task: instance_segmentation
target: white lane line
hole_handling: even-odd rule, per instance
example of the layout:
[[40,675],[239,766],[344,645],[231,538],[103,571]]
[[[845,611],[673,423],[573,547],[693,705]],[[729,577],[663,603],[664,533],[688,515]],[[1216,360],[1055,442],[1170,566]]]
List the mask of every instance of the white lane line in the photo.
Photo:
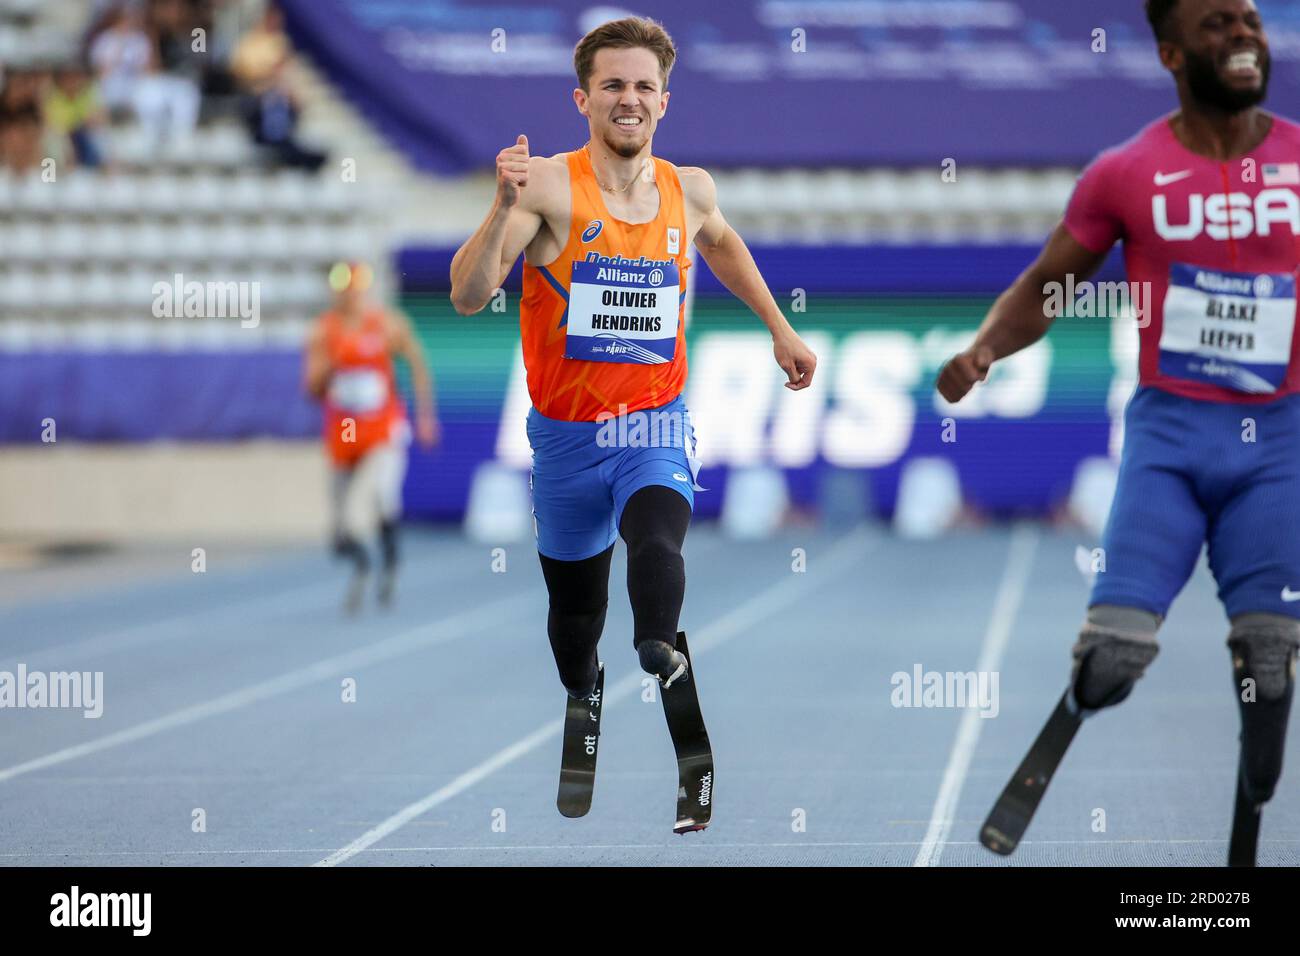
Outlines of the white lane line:
[[177,710],[152,720],[0,770],[0,783],[19,776],[132,742],[281,695],[322,680],[351,674],[358,669],[465,636],[473,632],[501,626],[511,611],[545,601],[544,590],[535,588],[513,597],[492,601],[489,605],[459,612],[343,654],[324,659],[263,682],[248,686],[205,702]]
[[13,670],[19,661],[31,668],[56,656],[65,659],[69,655],[78,655],[78,661],[89,660],[116,651],[154,642],[181,633],[192,633],[196,616],[202,612],[205,625],[237,613],[242,615],[276,609],[283,605],[286,610],[301,609],[305,598],[319,592],[323,603],[327,587],[330,592],[337,594],[340,587],[320,581],[289,590],[242,600],[235,598],[229,604],[200,611],[192,606],[183,612],[147,622],[129,625],[58,645],[37,647],[15,656],[6,662],[6,669]]
[[[604,844],[470,845],[410,846],[371,848],[359,852],[372,854],[395,853],[461,852],[477,853],[564,850],[654,849],[680,848],[684,851],[702,851],[718,849],[782,849],[912,847],[922,845],[918,840],[897,841],[727,842],[668,842],[653,844]],[[34,859],[76,857],[156,857],[254,855],[312,855],[330,852],[328,848],[300,848],[104,851],[85,851],[69,849],[22,853],[0,853],[0,859]],[[1021,846],[1057,846],[1096,845],[1119,846],[1177,846],[1192,845],[1227,846],[1227,839],[1188,838],[1184,839],[1099,839],[1022,841]],[[1300,844],[1300,839],[1262,839],[1261,846]],[[976,841],[949,841],[944,845],[955,847],[983,845]]]
[[[856,561],[879,544],[879,539],[860,533],[851,533],[838,541],[825,555],[816,557],[817,567],[827,569],[821,573],[793,574],[705,626],[692,639],[694,654],[713,649],[760,623],[815,588],[825,586],[848,572],[860,573],[861,567]],[[357,855],[431,809],[453,798],[488,776],[542,745],[562,732],[562,720],[556,719],[504,748],[441,788],[400,810],[350,843],[317,862],[315,866],[335,866]],[[634,671],[606,690],[603,707],[608,707],[640,690],[645,673]]]
[[[998,670],[1024,595],[1040,533],[1035,526],[1020,524],[1013,530],[1006,564],[985,635],[977,665],[977,673],[986,673]],[[922,845],[913,863],[915,867],[937,866],[953,822],[953,818],[984,722],[975,706],[968,706],[963,712]]]
[[[13,671],[20,660],[31,670],[57,655],[64,666],[68,655],[78,655],[78,661],[90,660],[114,652],[156,642],[180,634],[193,635],[196,616],[201,613],[204,628],[219,630],[219,623],[230,617],[238,619],[269,613],[329,609],[341,592],[340,580],[318,580],[286,590],[245,598],[234,595],[217,607],[188,607],[185,611],[150,621],[133,624],[54,646],[35,647],[4,662],[3,669]],[[438,561],[412,565],[422,572],[437,569],[439,580],[445,581],[460,577],[466,566],[464,562],[456,563]]]

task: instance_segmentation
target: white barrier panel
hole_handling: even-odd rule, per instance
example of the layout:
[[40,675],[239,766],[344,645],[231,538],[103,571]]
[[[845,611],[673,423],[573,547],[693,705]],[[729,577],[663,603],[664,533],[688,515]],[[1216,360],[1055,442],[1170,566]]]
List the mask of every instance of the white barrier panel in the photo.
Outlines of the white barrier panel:
[[954,464],[947,459],[930,457],[913,459],[905,464],[901,474],[894,520],[894,530],[900,537],[910,539],[932,539],[940,536],[954,524],[961,514],[963,500],[959,477]]
[[1099,539],[1102,535],[1116,489],[1118,473],[1118,466],[1114,460],[1106,457],[1093,457],[1082,460],[1077,467],[1069,499],[1069,513],[1094,539]]
[[766,466],[733,468],[728,474],[720,522],[723,532],[730,537],[738,539],[760,539],[771,536],[779,527],[788,505],[788,493],[783,472],[779,469]]
[[818,509],[821,523],[828,528],[845,529],[855,527],[873,518],[875,514],[868,475],[863,469],[829,468],[819,478],[817,491]]
[[476,469],[472,482],[464,522],[464,532],[469,539],[482,543],[493,544],[523,541],[532,533],[532,513],[527,474],[495,462],[485,462]]

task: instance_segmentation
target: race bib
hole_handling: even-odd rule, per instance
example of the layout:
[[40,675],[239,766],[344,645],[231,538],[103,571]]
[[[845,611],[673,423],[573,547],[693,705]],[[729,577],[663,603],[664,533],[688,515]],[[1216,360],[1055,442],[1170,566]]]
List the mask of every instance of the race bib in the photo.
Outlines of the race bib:
[[653,364],[670,362],[674,356],[677,337],[680,301],[679,270],[675,262],[600,256],[592,252],[587,260],[573,262],[570,286],[565,358],[620,363]]
[[1177,263],[1171,266],[1170,286],[1165,300],[1159,366],[1162,375],[1205,382],[1253,394],[1274,393],[1287,376],[1296,314],[1296,280],[1294,274],[1264,274],[1224,272]]
[[329,400],[334,406],[343,411],[359,414],[377,413],[388,401],[388,382],[385,375],[374,369],[349,369],[335,372],[330,381]]

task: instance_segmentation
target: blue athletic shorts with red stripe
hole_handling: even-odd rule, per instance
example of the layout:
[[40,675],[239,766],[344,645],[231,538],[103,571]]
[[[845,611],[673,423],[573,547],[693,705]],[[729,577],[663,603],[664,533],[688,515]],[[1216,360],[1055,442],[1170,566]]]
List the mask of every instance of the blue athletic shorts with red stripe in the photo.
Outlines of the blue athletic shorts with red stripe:
[[1117,488],[1103,538],[1105,570],[1097,575],[1090,602],[1141,608],[1163,617],[1194,569],[1203,544],[1208,545],[1208,561],[1229,619],[1249,612],[1265,612],[1300,618],[1300,395],[1286,395],[1266,404],[1237,404],[1188,399],[1150,386],[1138,388],[1125,411],[1125,435]]
[[624,506],[635,491],[654,484],[676,489],[693,509],[697,468],[694,433],[684,399],[680,396],[660,407],[615,417],[603,422],[564,421],[550,418],[531,408],[526,427],[533,454],[531,486],[538,551],[549,558],[570,561],[582,560],[603,552],[615,542]]

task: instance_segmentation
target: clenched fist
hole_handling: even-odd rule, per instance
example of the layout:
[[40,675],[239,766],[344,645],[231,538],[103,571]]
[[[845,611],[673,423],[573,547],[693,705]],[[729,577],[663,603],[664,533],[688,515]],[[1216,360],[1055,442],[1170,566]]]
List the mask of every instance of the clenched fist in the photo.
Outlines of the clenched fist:
[[958,402],[971,390],[976,383],[984,381],[994,360],[993,350],[986,346],[972,348],[955,356],[946,363],[940,372],[937,383],[938,392],[949,402]]
[[517,204],[521,189],[527,186],[529,165],[529,152],[527,136],[519,134],[516,145],[502,150],[498,155],[496,161],[498,196],[502,204],[508,208]]
[[787,375],[789,380],[783,385],[792,390],[801,390],[811,385],[817,362],[816,356],[796,334],[791,332],[787,335],[778,335],[774,340],[774,356],[778,364]]

